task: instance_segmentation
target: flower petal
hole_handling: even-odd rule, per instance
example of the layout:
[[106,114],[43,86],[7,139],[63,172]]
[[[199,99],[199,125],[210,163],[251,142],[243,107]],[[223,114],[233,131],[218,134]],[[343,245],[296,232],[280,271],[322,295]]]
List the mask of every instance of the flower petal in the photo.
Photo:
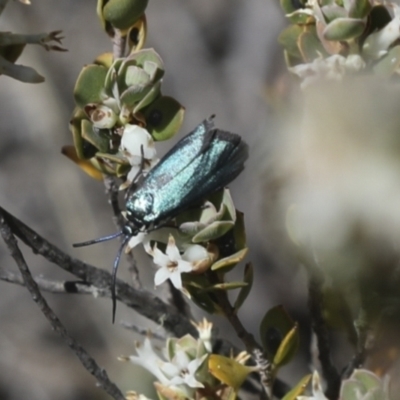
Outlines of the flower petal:
[[[160,268],[156,273],[154,277],[154,282],[155,286],[157,286],[163,283],[172,276],[171,275],[171,274],[167,268]],[[179,276],[180,279],[180,274],[178,274]]]
[[153,249],[153,262],[157,265],[161,267],[166,268],[170,262],[170,261],[169,257],[165,255],[162,251],[158,249],[156,245],[155,245]]
[[182,288],[182,281],[181,274],[179,271],[175,271],[171,274],[170,274],[169,278],[171,281],[171,282],[176,289],[181,290]]
[[179,250],[176,245],[174,237],[171,235],[170,234],[166,250],[166,254],[169,258],[170,260],[175,262],[181,260],[181,258]]

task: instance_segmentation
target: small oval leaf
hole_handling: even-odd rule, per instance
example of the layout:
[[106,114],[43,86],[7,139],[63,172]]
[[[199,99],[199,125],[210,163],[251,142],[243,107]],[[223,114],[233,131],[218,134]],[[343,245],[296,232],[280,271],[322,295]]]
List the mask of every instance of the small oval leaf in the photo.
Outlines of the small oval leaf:
[[90,103],[100,103],[103,97],[101,96],[104,85],[105,79],[107,74],[107,70],[104,66],[100,65],[91,64],[84,67],[81,71],[77,79],[74,90],[74,98],[77,105],[82,108],[86,105]]
[[242,261],[247,254],[249,248],[245,248],[228,257],[219,260],[215,263],[212,265],[211,270],[214,271],[234,265]]
[[268,355],[268,359],[272,362],[280,343],[293,328],[296,325],[281,304],[267,311],[260,325],[260,336],[264,349]]
[[353,39],[361,35],[364,31],[366,26],[364,21],[360,19],[350,18],[337,18],[328,24],[323,31],[323,35],[326,40],[333,41],[343,41]]
[[286,364],[290,361],[296,353],[298,349],[299,343],[299,338],[298,325],[296,324],[286,335],[280,344],[278,349],[275,354],[273,359],[273,363],[276,367],[280,367]]
[[184,114],[184,108],[173,98],[167,96],[163,96],[156,99],[153,103],[143,110],[147,125],[146,128],[156,141],[169,139],[176,134],[182,125]]
[[144,12],[148,4],[148,0],[110,0],[106,2],[104,8],[103,6],[102,12],[103,18],[116,28],[118,29],[125,30],[131,27],[141,16]]
[[234,305],[234,309],[235,313],[238,311],[243,304],[251,290],[253,283],[253,278],[254,274],[253,271],[253,267],[251,263],[247,263],[245,267],[244,274],[244,282],[248,284],[242,288],[239,293],[235,301]]

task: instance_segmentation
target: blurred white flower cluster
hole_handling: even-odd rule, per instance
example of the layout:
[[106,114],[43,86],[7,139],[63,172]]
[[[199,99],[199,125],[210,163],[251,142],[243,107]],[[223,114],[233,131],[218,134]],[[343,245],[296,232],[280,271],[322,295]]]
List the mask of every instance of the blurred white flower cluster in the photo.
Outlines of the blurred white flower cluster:
[[282,215],[281,223],[289,233],[294,242],[306,248],[318,250],[328,265],[330,260],[337,269],[341,264],[354,267],[365,263],[373,249],[400,253],[400,115],[398,111],[400,100],[400,88],[377,79],[367,77],[356,81],[349,79],[342,83],[328,82],[309,88],[302,94],[301,111],[290,120],[286,120],[277,144],[275,161],[270,169],[272,174],[280,179],[278,199],[274,213]]
[[332,55],[326,58],[321,57],[314,59],[311,63],[300,64],[290,68],[288,70],[301,78],[301,88],[305,88],[310,85],[321,80],[331,80],[340,81],[347,75],[359,72],[364,69],[366,64],[360,56],[356,54],[345,57],[337,54],[336,55]]

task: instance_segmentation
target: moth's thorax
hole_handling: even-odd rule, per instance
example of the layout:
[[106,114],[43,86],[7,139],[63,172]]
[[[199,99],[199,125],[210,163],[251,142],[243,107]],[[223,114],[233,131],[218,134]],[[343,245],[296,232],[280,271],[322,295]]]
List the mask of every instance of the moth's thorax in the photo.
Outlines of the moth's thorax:
[[138,191],[130,195],[126,203],[127,215],[128,219],[134,223],[137,227],[151,223],[154,217],[152,216],[153,212],[154,197],[151,193],[142,191]]

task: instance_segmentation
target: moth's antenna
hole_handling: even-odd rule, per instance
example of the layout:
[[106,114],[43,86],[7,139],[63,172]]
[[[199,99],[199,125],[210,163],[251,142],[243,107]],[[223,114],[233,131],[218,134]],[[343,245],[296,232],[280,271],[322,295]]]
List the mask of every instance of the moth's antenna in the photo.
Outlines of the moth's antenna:
[[125,237],[122,242],[117,253],[112,270],[112,281],[111,285],[112,305],[112,323],[116,322],[115,321],[116,307],[116,277],[120,259],[123,250],[130,238],[130,236],[125,236]]
[[95,239],[83,242],[73,244],[73,247],[82,247],[111,240],[116,238],[122,235],[124,235],[124,233],[125,232],[121,231],[110,235]]

